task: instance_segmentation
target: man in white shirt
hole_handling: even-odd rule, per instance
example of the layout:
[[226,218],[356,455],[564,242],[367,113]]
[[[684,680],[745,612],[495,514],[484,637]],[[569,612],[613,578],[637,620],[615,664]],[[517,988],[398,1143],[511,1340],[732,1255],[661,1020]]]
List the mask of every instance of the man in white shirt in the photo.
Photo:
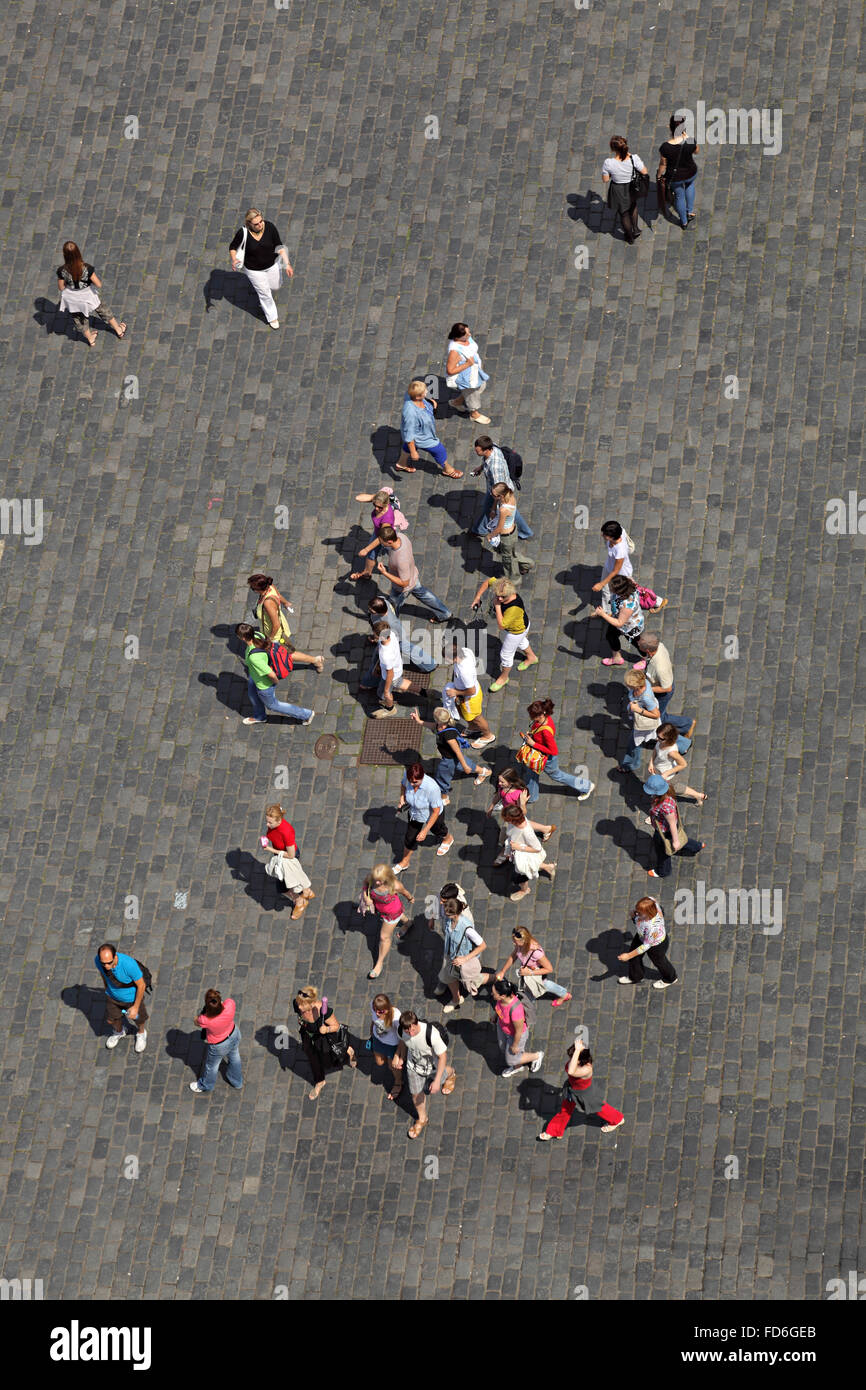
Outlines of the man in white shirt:
[[479,736],[470,743],[473,749],[482,749],[496,740],[486,720],[482,716],[483,694],[478,678],[476,658],[470,648],[461,646],[455,637],[450,644],[450,663],[452,667],[451,681],[443,688],[443,707],[453,716],[458,716]]
[[372,718],[384,718],[397,713],[393,694],[398,691],[405,691],[411,687],[411,681],[404,676],[401,650],[399,640],[386,623],[377,623],[374,628],[377,639],[378,653],[381,675],[377,690],[381,708],[373,713]]
[[451,1094],[456,1083],[456,1073],[447,1063],[447,1045],[437,1024],[420,1020],[414,1011],[408,1010],[402,1013],[398,1027],[401,1040],[396,1054],[405,1062],[405,1073],[418,1119],[407,1132],[411,1139],[417,1139],[428,1122],[426,1094]]

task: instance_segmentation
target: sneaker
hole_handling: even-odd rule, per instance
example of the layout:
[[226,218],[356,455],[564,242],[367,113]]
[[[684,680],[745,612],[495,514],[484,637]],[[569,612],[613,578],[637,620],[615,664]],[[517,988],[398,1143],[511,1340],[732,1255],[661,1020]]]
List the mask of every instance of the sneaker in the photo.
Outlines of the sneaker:
[[540,1142],[547,1142],[552,1141],[554,1137],[545,1131],[543,1131],[536,1136],[536,1140]]
[[404,870],[405,866],[399,863],[394,863],[392,867],[392,871],[396,874],[401,874]]
[[666,989],[672,984],[677,982],[677,980],[668,982],[669,981],[658,980],[653,983],[653,989]]
[[455,1004],[449,1000],[449,1002],[443,1006],[443,1013],[448,1014],[452,1013],[459,1009],[464,1001],[462,998],[459,1003]]
[[278,330],[280,326],[279,320],[274,320],[269,323],[269,327],[274,330]]
[[618,983],[621,985],[630,985],[634,983],[628,976],[618,977]]
[[391,708],[382,707],[372,713],[371,718],[376,719],[383,719],[396,714],[398,710],[396,706],[389,707]]
[[310,715],[307,719],[301,721],[302,726],[306,727],[312,723],[315,716],[315,711],[312,711]]
[[206,1093],[203,1088],[199,1085],[198,1081],[189,1083],[189,1089],[194,1093],[198,1094],[202,1094]]
[[520,1069],[515,1067],[509,1067],[502,1071],[499,1075],[503,1078],[509,1078],[515,1075]]
[[588,791],[579,795],[577,799],[579,801],[585,801],[591,795],[595,788],[595,783],[591,783]]
[[541,1068],[545,1054],[542,1050],[531,1064],[530,1069],[531,1074],[537,1073]]
[[492,735],[471,741],[470,745],[473,749],[480,750],[495,742],[495,735]]
[[614,1124],[607,1124],[602,1127],[602,1132],[611,1132],[617,1128],[624,1124],[624,1118]]
[[147,1041],[147,1030],[143,1030],[135,1034],[134,1051],[137,1053],[142,1053],[146,1049]]
[[105,1046],[109,1049],[116,1047],[124,1036],[124,1031],[116,1033],[112,1033],[112,1035],[106,1039]]
[[264,724],[268,721],[265,719],[261,720],[251,717],[247,717],[242,720],[243,725],[257,725]]

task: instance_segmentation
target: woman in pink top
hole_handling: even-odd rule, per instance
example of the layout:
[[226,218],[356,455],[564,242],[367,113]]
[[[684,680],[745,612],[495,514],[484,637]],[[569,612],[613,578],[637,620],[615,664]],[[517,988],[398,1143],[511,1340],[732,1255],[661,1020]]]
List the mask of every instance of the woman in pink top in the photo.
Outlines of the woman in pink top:
[[537,1072],[542,1065],[544,1052],[530,1053],[523,1051],[530,1034],[525,1009],[519,999],[514,985],[509,980],[499,980],[494,977],[491,983],[497,1022],[498,1041],[506,1067],[499,1075],[510,1078],[522,1066],[529,1065],[532,1072]]
[[[496,797],[487,810],[488,816],[513,806],[518,806],[525,814],[528,802],[528,789],[525,782],[516,771],[507,768],[498,774],[496,782]],[[557,829],[557,825],[530,821],[529,823],[539,835],[542,841],[548,840]],[[503,827],[500,825],[499,836],[500,851],[494,863],[498,866],[506,861],[503,849],[505,836]]]
[[196,1025],[203,1029],[207,1044],[203,1066],[198,1080],[190,1083],[190,1090],[198,1094],[213,1091],[221,1060],[226,1059],[226,1081],[237,1090],[242,1088],[242,1071],[239,1051],[240,1031],[235,1023],[236,1002],[231,998],[223,999],[219,991],[211,989],[206,991],[204,1006],[201,1013],[195,1018]]
[[518,963],[518,973],[523,989],[538,998],[547,992],[556,996],[551,1002],[553,1008],[558,1007],[572,999],[571,993],[552,978],[553,967],[539,943],[524,926],[516,926],[512,932],[512,951],[504,964],[496,973],[495,979],[502,980],[514,964]]
[[384,961],[390,951],[395,928],[402,922],[408,923],[406,929],[398,934],[398,941],[405,933],[409,920],[403,910],[402,897],[412,904],[415,898],[398,880],[389,864],[381,863],[375,866],[363,884],[359,906],[362,913],[376,911],[379,915],[381,924],[377,959],[374,967],[368,974],[369,979],[377,978],[381,973]]

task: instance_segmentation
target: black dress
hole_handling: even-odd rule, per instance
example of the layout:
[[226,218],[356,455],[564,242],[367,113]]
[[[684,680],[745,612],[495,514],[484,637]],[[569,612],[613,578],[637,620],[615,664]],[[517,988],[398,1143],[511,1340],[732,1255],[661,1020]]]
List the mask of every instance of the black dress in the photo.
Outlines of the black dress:
[[342,1069],[343,1064],[335,1060],[330,1050],[329,1035],[323,1035],[318,1031],[322,1022],[328,1023],[333,1016],[333,1011],[329,1006],[323,1015],[321,1011],[321,1004],[316,1004],[317,1014],[314,1020],[308,1021],[301,1018],[297,1002],[293,1000],[293,1008],[298,1018],[299,1029],[303,1050],[312,1069],[314,1085],[324,1081],[326,1068]]

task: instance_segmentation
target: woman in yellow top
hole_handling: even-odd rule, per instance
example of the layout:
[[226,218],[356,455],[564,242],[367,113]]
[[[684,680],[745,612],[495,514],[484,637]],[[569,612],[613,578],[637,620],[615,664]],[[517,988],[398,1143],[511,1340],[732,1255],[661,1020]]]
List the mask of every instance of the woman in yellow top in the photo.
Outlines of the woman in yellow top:
[[258,629],[269,642],[283,644],[292,655],[292,664],[312,664],[320,674],[323,669],[323,655],[311,656],[295,648],[289,639],[291,632],[282,605],[293,611],[275,586],[273,577],[257,573],[248,578],[248,585],[258,599],[255,609],[255,618]]
[[487,589],[493,588],[494,608],[497,624],[503,634],[500,651],[500,673],[497,679],[490,687],[491,692],[497,692],[507,683],[517,650],[525,653],[524,659],[518,666],[518,670],[522,671],[539,662],[538,658],[530,646],[527,635],[530,627],[527,611],[511,580],[506,578],[484,579],[472,602],[472,610],[477,610]]

